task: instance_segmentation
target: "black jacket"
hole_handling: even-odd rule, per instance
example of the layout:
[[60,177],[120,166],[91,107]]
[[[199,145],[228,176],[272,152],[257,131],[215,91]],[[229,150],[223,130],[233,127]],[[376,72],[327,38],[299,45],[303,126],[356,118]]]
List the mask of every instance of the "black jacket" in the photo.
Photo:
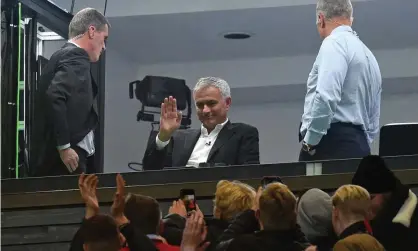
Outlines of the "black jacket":
[[259,231],[259,225],[253,210],[248,210],[237,216],[235,220],[221,236],[218,240],[216,248],[217,251],[231,251],[238,250],[243,251],[247,250],[255,251],[259,250],[266,251],[272,250],[273,251],[304,251],[309,245],[307,239],[301,231],[299,226],[295,225],[295,229],[283,230],[263,230]]
[[360,221],[351,225],[344,230],[343,231],[339,236],[339,239],[343,239],[352,235],[356,234],[360,234],[364,233],[369,234],[366,228],[364,221]]
[[[228,121],[220,132],[212,148],[208,157],[207,163],[214,165],[217,164],[230,165],[259,164],[259,136],[257,128],[243,123],[231,123]],[[156,140],[151,137],[143,158],[143,166],[144,170],[158,170],[167,167],[185,167],[191,155],[195,145],[200,136],[200,129],[189,129],[185,130],[177,130],[172,137],[169,144],[162,150],[156,150]]]
[[334,235],[329,235],[331,236],[326,236],[318,237],[310,241],[311,245],[315,246],[317,247],[317,251],[332,251],[333,249],[333,247],[337,241],[337,237]]
[[393,192],[391,197],[384,206],[383,208],[371,222],[375,238],[389,251],[409,250],[413,247],[418,247],[418,211],[417,196],[405,186],[401,184],[398,184],[396,191]]
[[[162,235],[166,239],[169,244],[179,246],[181,245],[183,231],[185,227],[186,219],[177,214],[171,214],[164,217],[163,221],[164,225],[164,229]],[[228,227],[230,223],[226,221],[218,219],[212,218],[205,218],[205,222],[207,227],[207,234],[205,242],[211,242],[210,246],[205,250],[214,250],[217,240]]]
[[[138,229],[129,223],[120,228],[120,231],[125,238],[130,251],[157,251],[155,245],[152,240],[151,240],[144,234]],[[85,221],[83,218],[82,224],[80,228],[76,233],[73,238],[72,243],[71,241],[70,251],[82,251],[84,250],[83,246],[84,242],[81,229]]]
[[31,165],[36,167],[37,171],[47,171],[48,166],[43,166],[45,162],[45,158],[59,158],[56,147],[70,143],[72,145],[78,144],[89,132],[97,127],[98,121],[97,97],[98,88],[91,75],[91,63],[88,55],[86,51],[71,43],[66,43],[63,47],[52,55],[47,65],[42,69],[42,73],[35,96],[35,106],[34,111],[36,119],[33,124],[33,128],[31,142],[33,152],[31,152]]

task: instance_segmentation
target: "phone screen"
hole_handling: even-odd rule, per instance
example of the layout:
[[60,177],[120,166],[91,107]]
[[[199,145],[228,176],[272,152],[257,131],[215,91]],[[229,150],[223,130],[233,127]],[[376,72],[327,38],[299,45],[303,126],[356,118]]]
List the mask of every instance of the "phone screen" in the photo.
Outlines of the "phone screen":
[[266,176],[268,177],[263,177],[263,179],[261,181],[261,185],[264,189],[268,184],[276,182],[282,183],[282,181],[280,177],[278,176]]
[[186,208],[187,212],[189,212],[195,210],[196,210],[196,201],[194,189],[182,189],[180,192],[180,198],[183,202]]

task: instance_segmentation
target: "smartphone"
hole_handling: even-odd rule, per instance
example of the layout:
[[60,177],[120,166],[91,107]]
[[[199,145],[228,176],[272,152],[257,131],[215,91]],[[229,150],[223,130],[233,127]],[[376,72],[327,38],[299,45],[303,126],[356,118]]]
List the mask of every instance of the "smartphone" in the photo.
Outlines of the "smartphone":
[[196,210],[196,202],[195,193],[194,189],[181,189],[180,192],[180,198],[183,202],[186,208],[187,213],[192,212],[190,211]]
[[278,176],[265,176],[267,177],[263,177],[261,181],[261,185],[264,189],[268,184],[276,182],[283,183],[280,177]]

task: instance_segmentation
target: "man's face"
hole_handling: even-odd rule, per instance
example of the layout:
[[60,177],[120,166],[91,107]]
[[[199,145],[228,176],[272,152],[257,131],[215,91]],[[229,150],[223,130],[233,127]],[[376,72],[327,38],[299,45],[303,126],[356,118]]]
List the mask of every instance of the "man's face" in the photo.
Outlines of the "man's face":
[[89,29],[89,35],[91,43],[92,52],[91,53],[91,57],[92,62],[97,62],[99,59],[101,54],[105,49],[106,48],[105,41],[107,40],[108,34],[108,25],[106,24],[102,30],[98,30],[98,29],[92,26]]
[[194,95],[195,102],[197,113],[199,119],[205,127],[210,130],[214,129],[216,125],[223,123],[226,120],[228,111],[231,103],[231,98],[224,98],[218,88],[213,86],[209,86],[201,89],[195,92]]

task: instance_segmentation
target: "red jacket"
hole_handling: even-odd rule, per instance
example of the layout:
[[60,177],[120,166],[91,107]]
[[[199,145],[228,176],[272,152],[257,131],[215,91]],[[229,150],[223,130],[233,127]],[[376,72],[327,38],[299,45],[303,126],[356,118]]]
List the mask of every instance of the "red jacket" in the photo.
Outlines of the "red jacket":
[[[159,251],[180,251],[180,247],[178,246],[173,246],[169,244],[157,239],[153,239],[153,241],[155,245]],[[120,249],[120,251],[129,251],[131,250],[127,247]]]
[[158,250],[163,251],[180,251],[180,247],[178,246],[173,246],[169,244],[156,240],[154,240],[154,242]]

